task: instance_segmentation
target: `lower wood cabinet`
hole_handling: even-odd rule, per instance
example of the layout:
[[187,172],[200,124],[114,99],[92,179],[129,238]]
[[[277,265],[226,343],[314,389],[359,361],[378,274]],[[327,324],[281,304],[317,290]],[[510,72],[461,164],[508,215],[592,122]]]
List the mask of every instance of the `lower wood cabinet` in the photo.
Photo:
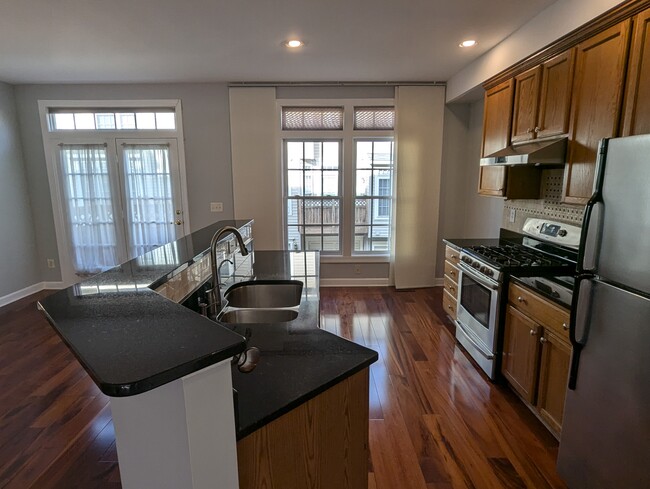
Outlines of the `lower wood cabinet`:
[[239,485],[240,489],[276,489],[307,488],[368,489],[368,472],[369,374],[366,368],[285,414],[237,442]]
[[444,287],[442,303],[445,311],[453,320],[457,320],[457,307],[458,285],[459,271],[457,266],[460,260],[459,256],[460,254],[459,250],[451,246],[447,245],[445,250]]
[[521,398],[539,417],[556,437],[560,436],[568,377],[571,349],[568,336],[569,312],[539,295],[517,284],[511,284],[509,291],[509,302],[506,313],[501,371],[508,382]]

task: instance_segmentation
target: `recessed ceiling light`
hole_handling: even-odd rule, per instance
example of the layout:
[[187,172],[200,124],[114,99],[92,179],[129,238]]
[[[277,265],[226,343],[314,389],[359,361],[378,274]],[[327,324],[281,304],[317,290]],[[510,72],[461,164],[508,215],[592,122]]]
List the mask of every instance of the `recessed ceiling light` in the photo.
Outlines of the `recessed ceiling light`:
[[477,45],[477,41],[475,40],[465,40],[460,43],[459,46],[464,48],[471,47]]
[[284,44],[286,47],[293,48],[298,48],[304,46],[304,42],[298,39],[291,39],[286,41],[285,40]]

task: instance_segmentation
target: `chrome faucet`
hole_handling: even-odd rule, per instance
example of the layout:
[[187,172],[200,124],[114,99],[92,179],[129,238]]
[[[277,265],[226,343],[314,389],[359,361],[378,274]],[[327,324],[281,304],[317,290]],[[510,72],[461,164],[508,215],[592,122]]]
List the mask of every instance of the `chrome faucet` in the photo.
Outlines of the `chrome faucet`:
[[220,287],[220,279],[219,275],[220,265],[217,264],[217,247],[219,239],[230,232],[234,235],[238,242],[242,256],[248,255],[248,251],[238,230],[234,227],[230,226],[226,226],[215,233],[211,240],[210,247],[210,254],[212,281],[212,288],[208,292],[208,316],[214,318],[218,315],[222,307],[222,301]]

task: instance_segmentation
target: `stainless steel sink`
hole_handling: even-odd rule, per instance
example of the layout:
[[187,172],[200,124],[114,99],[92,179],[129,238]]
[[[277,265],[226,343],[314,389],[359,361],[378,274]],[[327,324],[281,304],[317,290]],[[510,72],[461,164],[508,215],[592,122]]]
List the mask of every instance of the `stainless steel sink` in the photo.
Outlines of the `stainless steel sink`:
[[288,281],[255,281],[238,283],[229,288],[225,293],[224,297],[230,307],[253,308],[271,308],[292,307],[300,305],[303,285],[302,282],[298,281],[286,280]]
[[233,310],[228,310],[218,317],[217,320],[224,323],[242,324],[245,323],[269,323],[286,322],[291,321],[297,318],[298,312],[292,309],[235,309]]

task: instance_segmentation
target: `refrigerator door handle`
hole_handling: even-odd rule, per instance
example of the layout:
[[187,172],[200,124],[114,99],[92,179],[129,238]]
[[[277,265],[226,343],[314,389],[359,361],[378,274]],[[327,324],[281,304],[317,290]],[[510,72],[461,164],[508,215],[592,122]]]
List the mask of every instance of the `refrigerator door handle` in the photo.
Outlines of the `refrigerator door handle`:
[[605,138],[600,141],[597,155],[596,174],[594,181],[593,193],[585,207],[580,242],[577,264],[577,274],[590,273],[597,273],[597,259],[599,251],[600,236],[602,227],[603,207],[602,191],[607,149],[609,140]]
[[593,276],[589,275],[579,275],[576,279],[572,301],[569,329],[569,338],[573,348],[569,376],[568,388],[575,391],[581,351],[587,342],[589,331],[589,325],[591,305],[592,285]]

